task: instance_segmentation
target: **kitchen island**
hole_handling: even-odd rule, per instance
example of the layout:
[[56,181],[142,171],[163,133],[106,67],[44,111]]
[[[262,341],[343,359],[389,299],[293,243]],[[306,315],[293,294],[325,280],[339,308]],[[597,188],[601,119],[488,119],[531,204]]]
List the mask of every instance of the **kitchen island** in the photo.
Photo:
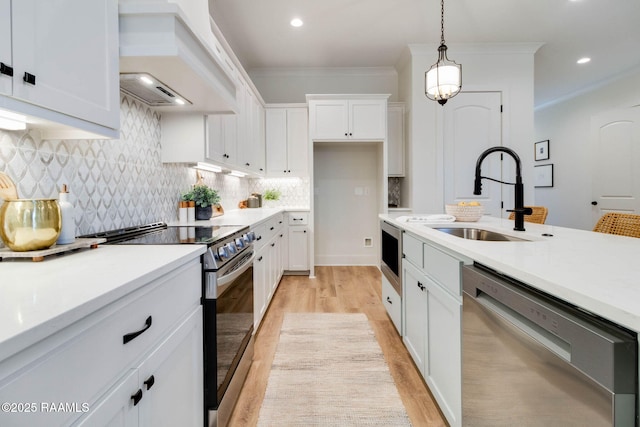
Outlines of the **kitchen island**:
[[[486,217],[477,222],[426,222],[426,216],[392,218],[381,214],[380,219],[402,230],[402,276],[401,313],[397,312],[396,304],[386,306],[390,315],[403,318],[400,329],[405,345],[447,419],[452,427],[477,422],[474,404],[485,392],[473,394],[474,386],[482,378],[481,387],[492,389],[489,372],[506,368],[507,360],[520,362],[519,356],[509,360],[507,353],[516,354],[522,347],[512,350],[506,347],[494,354],[485,347],[480,353],[474,343],[491,341],[499,348],[506,330],[487,320],[488,329],[478,332],[478,317],[474,313],[476,297],[489,307],[495,303],[504,316],[517,324],[524,322],[522,331],[530,331],[535,337],[539,330],[523,319],[539,317],[539,325],[557,329],[559,340],[551,338],[545,350],[525,352],[535,358],[550,349],[558,356],[558,360],[591,366],[609,366],[602,371],[613,372],[628,380],[623,387],[617,381],[615,420],[622,425],[633,425],[638,390],[637,373],[637,349],[629,350],[624,359],[615,357],[616,362],[606,365],[607,357],[598,358],[592,337],[573,342],[567,331],[574,327],[557,326],[561,319],[544,308],[539,311],[529,296],[512,306],[500,306],[509,302],[502,290],[490,282],[480,281],[484,295],[479,296],[466,288],[474,285],[467,276],[472,264],[482,265],[502,277],[506,276],[555,298],[553,303],[557,308],[574,306],[581,317],[577,324],[587,325],[587,316],[600,324],[603,318],[632,331],[640,332],[640,308],[637,303],[640,294],[638,258],[640,251],[640,239],[530,223],[525,223],[526,231],[513,231],[515,221]],[[526,396],[533,384],[549,384],[548,377],[541,375],[542,382],[521,382],[528,372],[537,372],[542,365],[521,365],[514,396]],[[456,230],[462,228],[483,230],[514,238],[510,241],[474,240],[456,236]],[[607,405],[614,404],[605,398],[601,402],[598,420],[608,426],[607,417],[614,413]],[[496,402],[497,407],[514,407],[527,411],[529,399],[516,400],[508,404],[499,398]],[[479,368],[473,367],[479,356],[486,354],[479,377],[472,377]],[[637,343],[635,334],[617,329],[632,342]],[[495,412],[484,421],[501,421],[499,411]],[[558,396],[574,396],[568,390],[558,388]],[[383,275],[383,301],[385,289],[390,292],[387,278]],[[603,386],[613,391],[613,385],[601,377]],[[540,386],[541,397],[547,395],[545,388]],[[476,408],[487,408],[487,400]],[[571,413],[557,413],[572,419]],[[556,392],[553,385],[548,391],[550,395]],[[596,332],[594,336],[606,336]],[[462,293],[463,282],[466,294]]]
[[[525,223],[526,232],[513,231],[513,220],[484,217],[477,222],[467,223],[424,223],[399,221],[386,215],[380,215],[380,218],[402,229],[543,291],[625,327],[640,332],[640,243],[640,239],[547,225]],[[434,229],[434,227],[468,227],[484,229],[521,238],[528,241],[515,242],[473,241],[450,235]]]

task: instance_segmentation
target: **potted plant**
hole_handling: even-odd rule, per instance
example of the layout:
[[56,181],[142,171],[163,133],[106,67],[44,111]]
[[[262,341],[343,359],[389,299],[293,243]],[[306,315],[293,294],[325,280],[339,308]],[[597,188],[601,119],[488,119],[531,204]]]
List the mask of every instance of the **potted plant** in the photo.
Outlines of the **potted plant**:
[[182,201],[194,201],[196,206],[196,220],[209,220],[212,216],[212,207],[217,205],[220,201],[220,197],[216,191],[203,184],[197,184],[188,192],[182,195]]
[[271,205],[272,201],[276,201],[279,200],[281,193],[279,190],[275,189],[267,189],[264,194],[263,198],[267,203],[265,204],[270,205]]

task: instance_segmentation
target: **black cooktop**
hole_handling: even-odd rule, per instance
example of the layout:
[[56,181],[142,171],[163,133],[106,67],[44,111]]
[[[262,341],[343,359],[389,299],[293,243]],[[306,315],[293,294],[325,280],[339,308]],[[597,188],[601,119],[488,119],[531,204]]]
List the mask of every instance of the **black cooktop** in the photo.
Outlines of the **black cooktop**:
[[230,236],[247,227],[239,226],[168,226],[164,223],[153,223],[140,226],[129,227],[121,229],[97,233],[80,237],[104,238],[107,240],[106,244],[147,245],[180,244],[204,244],[211,245],[218,241]]

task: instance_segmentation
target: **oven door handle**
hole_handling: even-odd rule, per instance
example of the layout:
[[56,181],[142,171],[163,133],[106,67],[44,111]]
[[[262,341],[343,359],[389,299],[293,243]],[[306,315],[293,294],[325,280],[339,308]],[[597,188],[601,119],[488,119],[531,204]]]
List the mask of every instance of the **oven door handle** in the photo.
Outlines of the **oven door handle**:
[[255,258],[255,251],[242,265],[236,268],[231,272],[217,279],[218,295],[220,295],[225,290],[220,291],[220,288],[225,287],[233,282],[237,278],[244,273],[247,269],[251,267],[253,262]]

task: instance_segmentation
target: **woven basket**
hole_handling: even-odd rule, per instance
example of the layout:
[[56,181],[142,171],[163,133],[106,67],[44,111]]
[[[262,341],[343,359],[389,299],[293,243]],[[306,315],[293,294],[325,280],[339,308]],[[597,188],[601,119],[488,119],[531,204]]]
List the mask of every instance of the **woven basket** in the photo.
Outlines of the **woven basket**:
[[479,220],[482,216],[484,211],[484,207],[480,205],[478,206],[472,206],[464,205],[464,206],[449,204],[445,204],[445,210],[447,214],[452,215],[456,217],[456,221],[465,222],[475,222]]

